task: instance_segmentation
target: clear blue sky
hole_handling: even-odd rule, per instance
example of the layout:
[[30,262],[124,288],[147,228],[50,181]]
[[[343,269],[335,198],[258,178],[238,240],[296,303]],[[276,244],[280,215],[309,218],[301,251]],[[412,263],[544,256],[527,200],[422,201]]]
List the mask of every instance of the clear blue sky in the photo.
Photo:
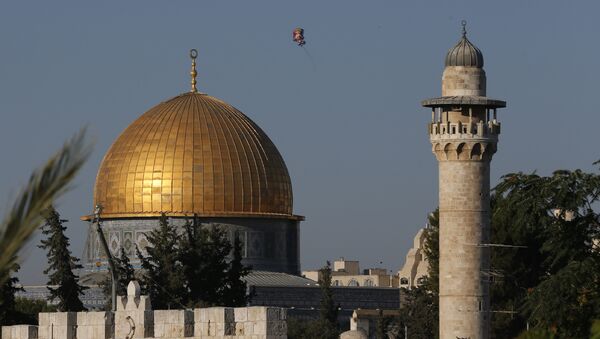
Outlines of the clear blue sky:
[[[413,236],[437,203],[437,164],[432,154],[425,127],[430,115],[419,103],[421,99],[439,96],[445,52],[460,38],[460,20],[468,20],[469,38],[484,52],[489,96],[507,101],[509,106],[498,114],[503,126],[499,148],[492,165],[492,186],[507,172],[536,170],[543,175],[560,168],[593,170],[593,161],[600,159],[600,110],[595,101],[600,90],[599,2],[588,1],[276,1],[4,1],[0,6],[0,148],[1,159],[0,200],[2,211],[27,178],[30,170],[44,161],[67,138],[86,123],[95,142],[95,151],[77,180],[74,189],[60,200],[57,207],[66,219],[74,255],[81,256],[87,225],[78,218],[92,210],[92,189],[99,162],[113,140],[133,120],[156,104],[189,89],[189,48],[198,48],[199,89],[238,107],[265,130],[281,151],[292,177],[295,201],[294,212],[307,217],[302,227],[302,268],[313,268],[339,256],[359,260],[363,268],[380,264],[395,271],[402,265]],[[34,241],[24,253],[25,259],[20,276],[24,284],[44,283],[45,256]],[[290,41],[293,27],[305,27],[306,49],[314,61]]]

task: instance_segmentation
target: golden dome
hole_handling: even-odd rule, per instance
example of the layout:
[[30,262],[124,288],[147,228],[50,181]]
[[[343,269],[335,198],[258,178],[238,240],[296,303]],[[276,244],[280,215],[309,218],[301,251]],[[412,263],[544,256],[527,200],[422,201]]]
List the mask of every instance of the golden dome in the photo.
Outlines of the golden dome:
[[185,216],[252,217],[269,217],[295,219],[302,218],[292,215],[292,190],[290,178],[283,159],[273,143],[257,125],[241,112],[223,101],[201,93],[191,92],[175,97],[152,108],[127,127],[112,145],[102,161],[95,184],[94,203],[102,205],[102,218],[129,217],[153,217],[164,213],[170,216]]

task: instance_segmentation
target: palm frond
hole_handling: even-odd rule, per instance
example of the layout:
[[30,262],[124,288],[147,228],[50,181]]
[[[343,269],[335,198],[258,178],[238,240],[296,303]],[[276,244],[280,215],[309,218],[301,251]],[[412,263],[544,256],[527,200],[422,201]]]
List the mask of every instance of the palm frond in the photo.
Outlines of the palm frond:
[[70,183],[87,159],[91,151],[91,145],[85,141],[85,129],[83,129],[66,142],[61,149],[50,158],[45,164],[32,173],[27,184],[18,195],[12,207],[0,224],[0,285],[9,277],[10,269],[17,259],[17,254],[38,228],[43,220],[43,212],[53,203],[56,198],[67,191]]

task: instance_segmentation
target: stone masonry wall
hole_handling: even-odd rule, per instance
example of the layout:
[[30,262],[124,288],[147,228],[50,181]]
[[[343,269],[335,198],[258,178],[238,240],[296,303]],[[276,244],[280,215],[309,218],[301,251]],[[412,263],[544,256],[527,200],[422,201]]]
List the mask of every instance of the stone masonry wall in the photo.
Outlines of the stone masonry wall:
[[170,339],[189,338],[209,338],[222,339],[229,338],[252,339],[287,339],[287,311],[283,308],[258,306],[233,308],[217,307],[188,310],[151,310],[149,297],[140,295],[139,285],[135,282],[129,282],[128,295],[119,297],[116,312],[59,312],[39,314],[39,326],[23,325],[2,327],[2,339],[102,339],[117,338],[122,339],[145,338],[166,338]]
[[[223,339],[227,338],[252,339],[287,339],[287,314],[286,309],[273,307],[247,307],[233,308],[215,307],[190,310],[164,310],[150,311],[152,318],[152,334],[147,336],[143,334],[144,325],[132,322],[127,319],[123,322],[112,322],[115,318],[112,312],[72,312],[40,313],[40,325],[19,325],[2,327],[2,339],[98,339],[121,338],[167,338],[171,339],[186,338],[195,339],[208,338]],[[122,331],[115,337],[114,328],[122,327]]]
[[490,232],[489,177],[490,161],[440,161],[439,165],[440,259],[440,338],[487,338],[489,330],[489,284],[483,275],[489,271],[489,248],[480,245],[489,243]]
[[449,66],[445,68],[442,78],[442,96],[486,96],[486,76],[485,72],[482,68],[458,66]]

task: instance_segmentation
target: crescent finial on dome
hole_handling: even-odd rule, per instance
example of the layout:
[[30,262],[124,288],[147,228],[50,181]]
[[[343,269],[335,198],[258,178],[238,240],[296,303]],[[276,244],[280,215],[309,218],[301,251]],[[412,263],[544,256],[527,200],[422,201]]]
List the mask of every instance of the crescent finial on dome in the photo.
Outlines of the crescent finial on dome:
[[190,57],[192,60],[191,70],[190,74],[192,78],[191,81],[191,90],[190,92],[194,93],[198,93],[196,86],[197,81],[196,80],[197,73],[196,68],[196,61],[197,55],[198,53],[196,49],[191,49],[190,52]]

